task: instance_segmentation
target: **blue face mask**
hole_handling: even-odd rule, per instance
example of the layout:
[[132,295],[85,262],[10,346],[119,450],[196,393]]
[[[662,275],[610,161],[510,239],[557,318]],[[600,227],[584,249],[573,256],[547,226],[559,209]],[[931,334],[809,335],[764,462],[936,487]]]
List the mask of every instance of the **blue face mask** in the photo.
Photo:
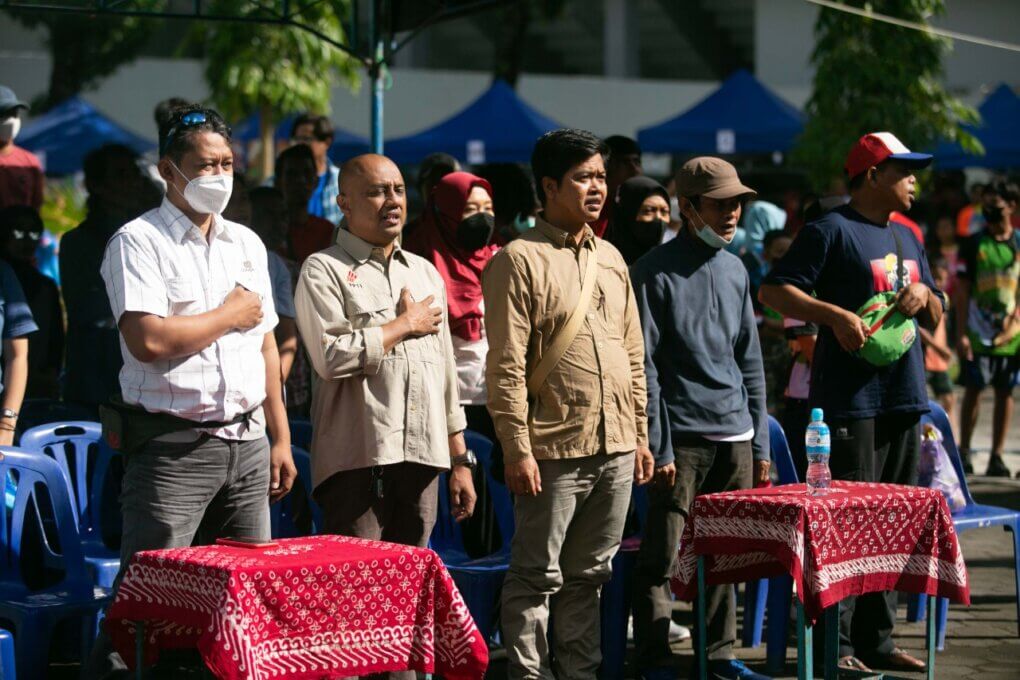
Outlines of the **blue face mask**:
[[514,229],[518,234],[523,233],[535,226],[535,216],[526,216],[522,214],[518,214],[515,218],[513,224]]

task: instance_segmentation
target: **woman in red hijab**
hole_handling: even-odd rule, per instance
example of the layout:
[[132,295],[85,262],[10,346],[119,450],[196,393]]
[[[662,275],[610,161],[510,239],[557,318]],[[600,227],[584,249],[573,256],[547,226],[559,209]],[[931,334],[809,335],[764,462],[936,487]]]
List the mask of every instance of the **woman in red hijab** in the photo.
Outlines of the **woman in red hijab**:
[[433,263],[445,281],[452,343],[457,364],[459,396],[466,413],[468,427],[496,442],[494,429],[486,408],[485,359],[488,348],[483,326],[482,271],[497,249],[491,242],[494,225],[494,215],[491,185],[485,179],[466,172],[453,172],[440,179],[433,189],[424,211],[420,227],[413,232],[404,244],[405,249],[424,257]]

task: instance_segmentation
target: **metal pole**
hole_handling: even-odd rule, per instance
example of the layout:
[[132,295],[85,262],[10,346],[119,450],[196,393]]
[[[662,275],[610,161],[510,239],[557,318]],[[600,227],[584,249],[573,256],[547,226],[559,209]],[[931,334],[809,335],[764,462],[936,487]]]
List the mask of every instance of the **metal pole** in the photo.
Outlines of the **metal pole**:
[[381,37],[380,23],[379,0],[371,0],[369,7],[369,32],[372,42],[371,47],[373,54],[369,71],[372,82],[371,133],[372,151],[377,154],[383,154],[383,119],[384,97],[382,70],[384,51],[384,46]]

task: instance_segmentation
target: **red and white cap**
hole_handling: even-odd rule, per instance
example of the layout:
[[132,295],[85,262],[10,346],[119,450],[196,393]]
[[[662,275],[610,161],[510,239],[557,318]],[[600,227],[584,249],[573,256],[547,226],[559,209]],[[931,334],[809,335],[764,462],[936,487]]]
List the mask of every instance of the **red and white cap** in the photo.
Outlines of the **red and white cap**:
[[931,163],[933,157],[929,154],[911,152],[894,134],[887,132],[868,133],[861,137],[850,151],[845,164],[845,169],[850,179],[888,159],[902,161],[909,165],[919,168],[925,167]]

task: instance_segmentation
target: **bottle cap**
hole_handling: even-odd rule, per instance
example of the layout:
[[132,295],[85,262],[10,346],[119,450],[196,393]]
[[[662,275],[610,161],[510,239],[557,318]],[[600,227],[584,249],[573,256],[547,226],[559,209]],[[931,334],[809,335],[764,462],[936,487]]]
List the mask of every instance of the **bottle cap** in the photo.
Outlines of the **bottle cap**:
[[823,409],[819,408],[813,408],[811,412],[810,418],[812,422],[823,421],[823,415],[824,417]]

